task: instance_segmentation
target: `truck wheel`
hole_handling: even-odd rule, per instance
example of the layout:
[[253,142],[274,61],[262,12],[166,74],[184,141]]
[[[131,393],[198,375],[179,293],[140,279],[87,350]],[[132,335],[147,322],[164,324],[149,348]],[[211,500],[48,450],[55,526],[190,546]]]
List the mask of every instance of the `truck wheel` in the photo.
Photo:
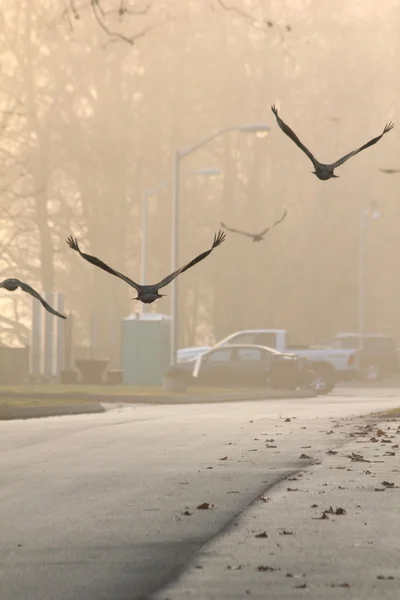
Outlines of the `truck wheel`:
[[312,365],[312,373],[310,385],[311,389],[318,395],[325,395],[331,392],[334,388],[336,384],[336,379],[334,371],[330,367],[323,365]]
[[379,366],[375,364],[371,363],[361,368],[360,375],[362,380],[368,382],[376,381],[383,378],[383,375]]

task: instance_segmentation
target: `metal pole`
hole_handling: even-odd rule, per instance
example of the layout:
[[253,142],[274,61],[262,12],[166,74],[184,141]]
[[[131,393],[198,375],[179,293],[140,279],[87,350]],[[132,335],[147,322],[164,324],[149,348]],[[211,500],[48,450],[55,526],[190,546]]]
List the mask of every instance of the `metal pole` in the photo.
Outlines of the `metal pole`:
[[[144,192],[142,198],[142,231],[141,254],[141,281],[142,285],[145,285],[147,281],[147,227],[148,200],[148,196],[147,192]],[[143,303],[141,303],[141,312],[144,313],[146,309],[146,305]]]
[[[173,168],[173,175],[172,179],[173,189],[172,226],[172,272],[178,269],[179,235],[179,180],[180,154],[177,150],[174,155]],[[171,282],[171,305],[172,327],[171,336],[170,359],[171,366],[176,364],[176,360],[178,341],[178,320],[179,316],[178,297],[178,277]]]
[[44,341],[44,310],[40,303],[36,301],[32,297],[32,317],[31,340],[30,354],[31,358],[31,374],[37,381],[42,374],[42,365]]
[[[43,308],[42,309],[44,313],[44,320],[45,330],[44,334],[45,340],[44,367],[44,375],[50,379],[54,376],[54,367],[55,341],[54,337],[55,329],[55,321],[53,316]],[[44,292],[44,298],[50,305],[54,305],[54,292]]]
[[359,345],[359,350],[362,351],[364,346],[364,322],[365,318],[364,314],[365,308],[365,239],[365,234],[366,220],[365,222],[366,213],[365,208],[361,214],[359,232],[359,266],[358,299],[358,323]]
[[[57,319],[57,342],[56,365],[56,375],[59,379],[61,370],[65,370],[65,362],[64,349],[65,345],[64,341],[66,322],[61,319]],[[58,300],[57,309],[62,313],[64,313],[64,294],[60,293],[56,294]]]

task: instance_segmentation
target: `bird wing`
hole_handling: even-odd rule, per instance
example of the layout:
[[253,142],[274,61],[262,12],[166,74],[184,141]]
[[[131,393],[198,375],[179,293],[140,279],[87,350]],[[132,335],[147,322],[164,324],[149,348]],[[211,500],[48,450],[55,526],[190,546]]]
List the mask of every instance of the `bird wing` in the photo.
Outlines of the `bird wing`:
[[83,258],[92,264],[117,277],[121,279],[127,283],[138,291],[140,291],[140,285],[121,273],[115,270],[99,259],[95,257],[82,252],[80,249],[76,238],[69,236],[67,240],[68,245],[74,250],[78,252]]
[[63,319],[68,318],[54,309],[45,301],[37,291],[27,284],[17,279],[20,289],[29,294],[41,302],[41,303],[46,310],[54,315]]
[[283,221],[287,215],[287,210],[285,209],[283,214],[281,218],[274,222],[273,225],[267,228],[258,235],[264,236],[269,230],[273,230],[272,229]]
[[242,231],[227,227],[222,221],[220,224],[220,225],[230,232],[241,234],[251,238],[254,237],[253,234],[252,234]]
[[379,171],[384,173],[387,174],[392,174],[399,173],[400,171],[400,169],[392,169],[388,168],[390,169],[379,169]]
[[272,105],[271,109],[275,116],[278,124],[282,131],[291,138],[294,143],[305,153],[312,162],[315,167],[319,165],[318,161],[317,161],[313,155],[299,139],[293,131],[278,115],[278,111],[274,105]]
[[196,264],[204,259],[211,253],[213,249],[220,245],[224,241],[226,236],[223,231],[219,231],[218,234],[215,234],[213,243],[210,249],[202,253],[196,257],[184,266],[178,269],[171,274],[166,277],[154,286],[158,289],[165,287],[181,273],[187,270],[192,267]]
[[346,162],[350,158],[362,151],[378,142],[383,136],[385,134],[389,131],[394,128],[394,124],[390,121],[385,127],[382,133],[378,136],[374,138],[359,148],[347,154],[338,160],[330,166],[334,169]]

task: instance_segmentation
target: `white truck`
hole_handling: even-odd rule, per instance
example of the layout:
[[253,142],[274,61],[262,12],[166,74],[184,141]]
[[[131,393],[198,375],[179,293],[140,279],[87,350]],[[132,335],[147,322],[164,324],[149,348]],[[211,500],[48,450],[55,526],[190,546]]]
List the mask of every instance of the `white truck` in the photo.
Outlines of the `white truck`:
[[255,329],[235,332],[219,342],[215,346],[239,344],[252,344],[270,347],[284,353],[291,353],[309,359],[314,375],[312,387],[317,394],[328,394],[338,382],[357,378],[358,370],[358,351],[353,349],[334,349],[315,346],[298,345],[294,346],[289,345],[287,330],[277,329]]

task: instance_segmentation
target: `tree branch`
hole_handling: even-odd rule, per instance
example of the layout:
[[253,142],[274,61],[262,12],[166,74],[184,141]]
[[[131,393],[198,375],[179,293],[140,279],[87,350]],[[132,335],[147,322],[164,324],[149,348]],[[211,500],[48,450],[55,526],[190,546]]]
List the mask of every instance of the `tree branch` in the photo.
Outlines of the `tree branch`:
[[[224,10],[228,12],[232,12],[236,14],[244,19],[253,27],[259,31],[266,31],[276,26],[276,24],[270,19],[258,19],[254,17],[249,13],[242,9],[236,6],[228,5],[225,0],[215,0],[216,3]],[[279,35],[283,46],[286,53],[293,58],[287,48],[286,41],[282,32],[282,28],[278,26],[277,29]],[[286,31],[291,32],[291,26],[287,24],[285,26]]]

